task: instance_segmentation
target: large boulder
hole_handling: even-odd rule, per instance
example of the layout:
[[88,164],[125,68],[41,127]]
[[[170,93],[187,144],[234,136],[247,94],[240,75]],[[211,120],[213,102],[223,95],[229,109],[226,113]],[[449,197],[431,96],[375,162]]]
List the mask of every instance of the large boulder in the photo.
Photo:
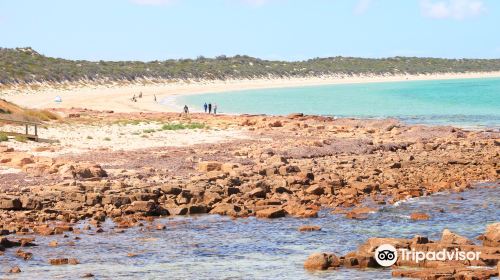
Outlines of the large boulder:
[[140,213],[146,215],[166,215],[169,213],[165,209],[161,208],[158,204],[152,201],[135,201],[126,207],[125,213]]
[[242,207],[239,206],[234,204],[226,203],[219,203],[208,213],[213,214],[215,214],[233,216],[233,217],[240,216],[240,212],[242,212]]
[[200,162],[198,165],[198,170],[202,172],[221,171],[222,169],[222,163],[217,162],[213,161],[209,161],[205,162]]
[[256,212],[256,216],[259,218],[278,218],[285,217],[287,213],[286,212],[285,210],[281,208],[280,208],[273,207],[269,208],[262,210]]
[[101,166],[96,164],[86,163],[79,163],[77,164],[66,164],[59,168],[59,173],[63,178],[76,179],[102,178],[108,176],[105,170],[103,170]]
[[0,197],[0,210],[18,210],[22,209],[22,203],[19,197],[9,196],[2,196],[4,197]]
[[471,241],[465,237],[459,235],[452,232],[447,229],[445,229],[442,234],[441,241],[439,242],[446,244],[465,245],[473,245],[473,242]]
[[500,247],[500,222],[498,223],[491,224],[487,226],[486,231],[484,235],[483,244],[484,246],[499,247]]
[[304,268],[310,270],[325,270],[331,268],[340,266],[340,262],[339,258],[335,255],[331,253],[316,253],[311,255],[310,255],[306,261],[304,263]]

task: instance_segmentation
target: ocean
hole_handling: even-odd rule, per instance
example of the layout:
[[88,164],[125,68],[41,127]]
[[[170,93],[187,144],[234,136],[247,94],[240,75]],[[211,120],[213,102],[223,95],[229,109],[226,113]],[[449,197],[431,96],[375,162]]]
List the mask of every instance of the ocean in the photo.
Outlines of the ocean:
[[351,84],[345,84],[269,89],[248,90],[181,96],[176,99],[177,104],[182,105],[186,104],[193,110],[202,111],[204,102],[217,103],[219,113],[284,115],[297,112],[308,114],[360,118],[397,118],[408,124],[451,125],[462,127],[485,128],[500,128],[500,78],[485,78],[483,79],[464,79],[421,81],[411,81]]

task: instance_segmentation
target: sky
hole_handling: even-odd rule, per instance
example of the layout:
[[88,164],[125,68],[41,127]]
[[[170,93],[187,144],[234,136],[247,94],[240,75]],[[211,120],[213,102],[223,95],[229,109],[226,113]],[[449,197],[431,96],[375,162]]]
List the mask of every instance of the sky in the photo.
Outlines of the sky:
[[161,60],[173,58],[189,58],[243,54],[265,59],[302,60],[317,57],[342,56],[375,57],[407,56],[461,58],[500,58],[500,1],[496,0],[0,0],[0,47],[31,47],[44,55],[71,59],[100,60]]

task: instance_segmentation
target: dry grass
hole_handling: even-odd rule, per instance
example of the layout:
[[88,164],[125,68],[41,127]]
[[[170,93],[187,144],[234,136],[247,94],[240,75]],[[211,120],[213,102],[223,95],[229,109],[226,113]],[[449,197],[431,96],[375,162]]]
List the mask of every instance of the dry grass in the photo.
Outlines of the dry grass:
[[0,98],[0,117],[5,118],[16,120],[35,121],[43,121],[58,120],[59,116],[51,112],[46,110],[26,109],[21,107]]

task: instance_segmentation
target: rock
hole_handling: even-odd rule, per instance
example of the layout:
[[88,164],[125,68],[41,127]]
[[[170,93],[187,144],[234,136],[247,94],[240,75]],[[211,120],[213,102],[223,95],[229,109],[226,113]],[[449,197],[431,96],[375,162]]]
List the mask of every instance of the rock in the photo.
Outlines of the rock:
[[29,260],[30,259],[33,257],[33,254],[29,252],[24,251],[20,249],[16,251],[16,256],[17,256],[25,260]]
[[429,220],[430,216],[428,214],[424,213],[414,212],[415,213],[411,213],[410,218],[412,220],[418,221],[419,220]]
[[208,161],[210,162],[200,162],[198,165],[198,170],[202,172],[221,171],[222,169],[222,163],[217,162],[213,161]]
[[22,204],[21,200],[17,197],[9,196],[2,196],[4,197],[0,197],[0,210],[21,210],[22,208]]
[[302,113],[292,113],[286,116],[286,117],[290,119],[295,119],[303,117],[305,115]]
[[484,235],[483,245],[486,246],[496,247],[500,247],[500,221],[499,223],[495,223],[493,224],[487,225],[485,234]]
[[131,205],[127,206],[125,212],[128,213],[141,213],[145,215],[151,216],[152,215],[168,215],[168,211],[165,209],[161,208],[158,204],[153,201],[133,201]]
[[161,187],[161,191],[165,194],[179,195],[182,191],[183,190],[179,187],[167,185]]
[[219,203],[221,204],[217,204],[209,213],[211,214],[215,214],[233,216],[239,216],[239,214],[242,210],[243,209],[239,206],[234,204],[224,203]]
[[466,238],[457,234],[453,233],[447,229],[445,229],[442,234],[441,241],[439,242],[446,244],[466,245],[473,245],[473,242]]
[[361,208],[356,208],[350,211],[346,214],[346,218],[353,219],[367,219],[368,215],[369,214],[377,211],[377,209],[366,207],[359,207]]
[[17,266],[14,267],[9,270],[9,273],[21,273],[21,269]]
[[29,155],[25,153],[18,153],[16,152],[11,155],[10,165],[17,167],[22,167],[28,164],[30,164],[34,163],[33,156]]
[[166,229],[166,225],[162,224],[157,224],[156,227],[157,230],[165,230]]
[[305,190],[306,193],[314,195],[322,195],[324,192],[324,188],[322,186],[318,185],[313,185],[309,187]]
[[266,192],[263,188],[259,187],[256,188],[252,190],[248,193],[250,197],[259,198],[265,198],[266,196]]
[[50,259],[49,262],[52,265],[75,265],[79,264],[78,260],[74,258],[59,258],[55,259]]
[[277,121],[272,122],[267,125],[270,127],[282,127],[283,125],[281,121],[277,120]]
[[402,167],[401,163],[397,162],[394,163],[393,162],[390,166],[389,164],[389,168],[393,169],[397,169]]
[[308,225],[304,225],[306,226],[302,226],[297,229],[301,232],[316,231],[320,231],[321,229],[321,227],[320,226]]
[[91,273],[87,273],[83,275],[82,274],[82,278],[93,278],[95,275]]
[[259,218],[277,218],[284,217],[286,216],[286,212],[284,209],[278,208],[273,208],[275,207],[271,208],[270,208],[262,210],[256,212],[256,216]]
[[54,240],[52,241],[47,245],[50,247],[57,247],[58,246],[58,242]]
[[99,178],[107,177],[108,176],[105,170],[103,170],[101,166],[96,164],[86,163],[79,163],[77,164],[66,164],[59,168],[59,174],[64,178],[76,178],[80,179]]
[[332,267],[336,267],[340,266],[340,261],[338,257],[331,253],[317,253],[310,255],[304,263],[304,268],[308,270],[325,270]]
[[190,215],[197,214],[204,214],[208,213],[208,209],[206,205],[205,205],[199,204],[201,205],[192,205],[188,207],[189,211],[188,211]]

